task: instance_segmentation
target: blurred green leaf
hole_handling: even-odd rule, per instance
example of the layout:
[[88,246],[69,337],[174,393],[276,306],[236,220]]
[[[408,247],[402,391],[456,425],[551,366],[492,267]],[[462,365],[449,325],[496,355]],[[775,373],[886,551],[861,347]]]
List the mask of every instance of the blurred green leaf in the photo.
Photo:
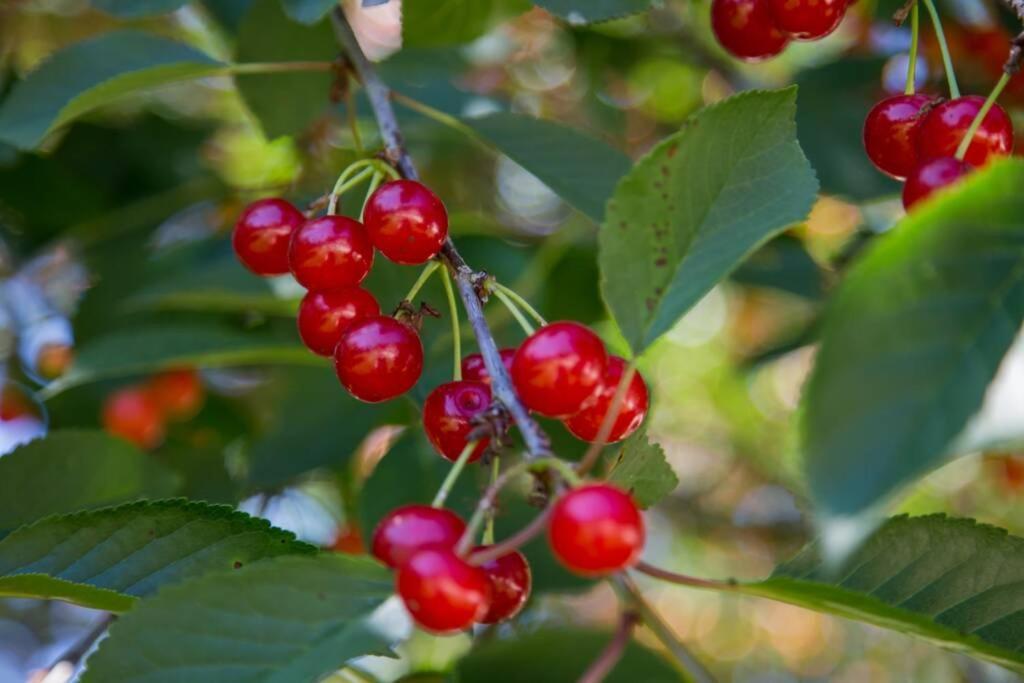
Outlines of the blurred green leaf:
[[50,515],[66,513],[121,503],[141,498],[161,498],[174,494],[180,484],[175,474],[128,443],[100,432],[69,430],[53,432],[46,437],[31,442],[0,458],[0,529],[12,529]]
[[815,300],[822,296],[824,288],[824,273],[808,253],[800,239],[784,234],[772,240],[756,251],[732,274],[731,279],[743,285],[775,289],[808,299]]
[[975,174],[954,190],[917,209],[889,233],[876,239],[838,288],[825,315],[816,365],[805,389],[803,420],[805,466],[811,495],[820,511],[833,516],[855,515],[878,503],[883,497],[944,461],[950,444],[981,405],[985,391],[1024,320],[1024,193],[1024,161],[1009,159]]
[[112,625],[109,636],[90,658],[82,679],[83,683],[114,681],[121,683],[168,683],[190,680],[278,683],[318,680],[356,656],[387,653],[387,641],[366,623],[365,618],[394,592],[391,574],[370,560],[324,554],[313,556],[286,556],[263,561],[235,571],[211,574],[166,588],[153,597],[143,601]]
[[467,43],[480,36],[500,21],[526,11],[530,6],[528,0],[402,0],[403,45],[413,47],[437,47]]
[[284,10],[291,19],[306,24],[315,24],[325,17],[333,8],[339,5],[339,0],[281,0]]
[[599,261],[602,268],[602,293],[632,350],[638,354],[676,323],[677,319],[762,243],[787,226],[806,217],[814,201],[818,183],[795,138],[795,88],[786,90],[745,92],[701,111],[639,161],[616,189],[599,236]]
[[624,442],[608,476],[609,481],[630,492],[640,506],[646,508],[652,506],[675,489],[679,482],[675,473],[667,461],[663,450],[659,444],[649,441],[645,430],[640,430]]
[[123,19],[131,19],[163,14],[176,10],[186,4],[187,0],[92,0],[92,4],[98,9]]
[[604,21],[642,12],[650,8],[653,0],[533,0],[535,4],[565,19],[574,25]]
[[131,607],[135,598],[143,597],[163,586],[217,570],[236,569],[262,559],[284,554],[315,553],[315,547],[295,541],[293,534],[271,527],[269,523],[224,506],[215,506],[181,500],[136,503],[108,509],[49,518],[20,529],[0,541],[0,596],[56,598],[90,607],[121,612]]

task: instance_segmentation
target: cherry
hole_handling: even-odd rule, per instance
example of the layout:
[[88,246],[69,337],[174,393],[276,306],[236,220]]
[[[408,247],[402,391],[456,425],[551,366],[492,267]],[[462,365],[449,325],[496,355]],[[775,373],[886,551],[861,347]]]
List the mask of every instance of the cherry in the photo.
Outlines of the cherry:
[[575,489],[562,496],[555,504],[549,526],[549,541],[556,558],[571,571],[587,576],[608,574],[630,566],[638,560],[645,538],[644,522],[630,495],[608,484],[588,484]]
[[[482,382],[463,380],[440,385],[429,394],[424,404],[423,413],[423,423],[427,436],[438,452],[447,459],[454,462],[459,457],[469,440],[469,434],[478,426],[472,421],[492,404],[490,387]],[[473,462],[479,459],[490,442],[488,438],[481,438],[470,455],[468,462]]]
[[577,413],[595,398],[607,365],[607,355],[601,339],[586,327],[575,322],[556,322],[543,327],[527,338],[516,352],[512,367],[512,380],[521,399],[526,407],[548,417],[565,417]]
[[303,298],[300,304],[297,318],[298,330],[303,343],[314,353],[324,356],[331,356],[345,328],[352,322],[366,318],[380,316],[380,307],[373,295],[360,287],[346,287],[336,289],[308,292]]
[[329,548],[335,552],[353,555],[364,555],[366,551],[359,528],[346,523],[339,528]]
[[392,568],[398,567],[417,551],[426,547],[454,548],[465,530],[465,523],[453,512],[444,508],[436,508],[425,505],[413,504],[396,508],[381,519],[374,531],[371,542],[373,555],[382,562]]
[[[626,366],[626,362],[621,357],[611,356],[595,402],[575,415],[565,420],[565,424],[570,431],[581,440],[591,442],[595,440],[609,409]],[[627,438],[642,424],[648,408],[648,392],[646,384],[638,371],[634,373],[608,437],[606,443],[613,443]]]
[[924,163],[910,174],[903,189],[902,198],[905,209],[909,210],[912,206],[925,199],[935,192],[954,183],[969,173],[971,169],[969,165],[952,157],[941,157]]
[[262,276],[281,275],[289,272],[288,259],[288,246],[293,233],[306,220],[301,212],[286,200],[277,198],[259,200],[248,205],[243,211],[236,223],[232,239],[233,248],[238,258],[251,272]]
[[775,24],[766,0],[712,0],[711,14],[712,28],[720,44],[735,57],[749,61],[758,61],[772,57],[780,53],[789,42],[789,37],[780,30]]
[[424,185],[416,181],[403,179],[386,183],[376,190],[368,201],[364,211],[364,221],[371,241],[388,259],[399,264],[414,265],[423,263],[437,254],[448,234],[448,218],[446,210],[440,199]]
[[155,448],[163,441],[165,434],[164,415],[159,405],[153,398],[150,392],[140,387],[128,387],[117,391],[108,396],[103,406],[101,418],[104,429],[109,433],[119,437],[145,450]]
[[897,179],[905,179],[919,163],[916,146],[916,134],[918,125],[922,117],[922,109],[934,101],[933,97],[921,94],[891,96],[876,104],[871,110],[866,118],[863,133],[863,141],[867,155],[879,170]]
[[[986,100],[979,96],[966,96],[947,101],[931,109],[922,119],[917,132],[917,150],[920,160],[925,161],[943,157],[953,157],[968,129]],[[983,120],[967,150],[964,161],[972,167],[981,167],[993,157],[1009,155],[1013,147],[1013,128],[1009,115],[995,103]]]
[[[464,379],[478,381],[490,385],[491,379],[484,362],[481,354],[477,353],[468,355],[462,360],[461,365],[462,374]],[[517,350],[509,348],[499,349],[500,358],[506,369],[511,373],[512,363]]]
[[194,369],[184,368],[161,372],[151,378],[148,383],[148,389],[152,398],[166,417],[175,420],[186,420],[194,416],[200,410],[205,398],[205,392],[200,377]]
[[305,222],[292,236],[288,256],[291,271],[297,281],[308,289],[323,290],[358,285],[370,271],[373,261],[373,248],[363,226],[355,220],[341,216],[329,215]]
[[418,335],[410,326],[391,317],[377,316],[363,319],[350,324],[342,333],[334,352],[335,369],[341,383],[352,395],[361,400],[372,403],[384,401],[399,396],[413,387],[420,377],[423,366],[423,348]]
[[399,568],[396,583],[396,590],[414,620],[424,629],[437,633],[446,633],[462,630],[469,627],[487,613],[489,604],[490,583],[486,574],[482,569],[472,566],[456,555],[452,548],[430,547],[418,551]]
[[[518,551],[512,551],[479,566],[487,575],[490,585],[490,606],[486,614],[479,619],[479,623],[492,624],[514,617],[521,610],[530,594],[532,579],[529,565],[525,557]],[[490,546],[478,546],[474,552],[486,549]]]
[[847,8],[847,0],[768,0],[768,6],[776,27],[796,40],[817,40],[829,35],[840,25]]

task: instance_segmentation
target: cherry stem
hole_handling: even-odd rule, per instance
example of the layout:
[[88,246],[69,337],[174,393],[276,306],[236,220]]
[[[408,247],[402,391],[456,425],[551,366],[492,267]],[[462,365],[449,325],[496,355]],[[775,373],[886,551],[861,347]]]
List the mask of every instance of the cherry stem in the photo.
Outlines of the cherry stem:
[[432,502],[432,507],[438,508],[443,507],[445,502],[458,478],[476,447],[477,441],[470,441],[463,449],[446,476]]
[[225,70],[230,74],[257,74],[305,71],[331,71],[338,67],[335,62],[310,61],[288,61],[283,62],[247,63],[229,65]]
[[905,90],[905,94],[910,95],[914,94],[916,89],[916,69],[918,56],[920,15],[919,9],[919,5],[916,1],[911,9],[911,43],[908,58],[907,76]]
[[495,280],[490,283],[496,292],[500,291],[515,303],[519,307],[527,312],[539,325],[544,326],[548,324],[545,318],[523,297],[514,290]]
[[494,543],[493,539],[485,541],[490,547],[473,553],[467,560],[471,565],[480,566],[504,556],[521,548],[543,532],[547,528],[548,520],[551,514],[551,507],[549,506],[539,512],[530,523],[523,527],[514,534],[499,543]]
[[624,369],[606,414],[603,418],[595,439],[591,442],[575,470],[581,475],[585,475],[596,463],[601,453],[622,410],[629,387],[636,372],[636,361],[634,358]]
[[403,300],[411,302],[434,273],[442,264],[438,261],[430,261],[421,272],[418,278],[404,298]]
[[957,160],[963,161],[973,139],[976,133],[982,124],[985,118],[1008,83],[1011,77],[1008,73],[1004,72],[968,128],[956,151],[955,156]]
[[453,339],[453,377],[456,382],[462,380],[461,361],[462,356],[461,347],[461,333],[458,309],[453,289],[450,274],[446,268],[442,272],[442,281],[448,303],[450,313]]
[[354,144],[357,154],[362,156],[364,152],[362,137],[359,128],[354,92],[352,88],[347,88],[345,95],[345,104],[348,121]]
[[360,221],[364,220],[366,206],[373,195],[382,182],[385,176],[382,172],[376,171],[370,181],[360,212]]
[[360,172],[353,174],[357,169],[361,168],[366,165],[359,162],[357,162],[344,170],[338,178],[330,195],[327,210],[327,215],[335,215],[337,212],[337,206],[342,194],[352,188],[356,186],[375,173],[375,171],[372,167],[368,167]]
[[943,62],[951,98],[955,99],[960,97],[960,91],[953,67],[952,60],[941,21],[933,0],[921,0],[923,1],[932,21]]
[[500,289],[495,289],[491,291],[509,311],[528,336],[534,333],[535,329],[522,313],[514,301],[509,297]]
[[[487,511],[483,542],[488,545],[493,545],[495,537],[495,510],[491,508]],[[489,485],[493,485],[497,480],[500,474],[500,457],[495,452],[491,457],[491,468],[490,481]]]
[[669,571],[641,561],[634,567],[636,571],[667,582],[694,588],[721,591],[733,591],[736,587],[732,582],[700,578]]
[[624,610],[621,615],[618,626],[612,638],[597,659],[595,659],[579,679],[577,683],[602,683],[620,661],[632,637],[634,628],[640,620],[638,614],[631,610]]

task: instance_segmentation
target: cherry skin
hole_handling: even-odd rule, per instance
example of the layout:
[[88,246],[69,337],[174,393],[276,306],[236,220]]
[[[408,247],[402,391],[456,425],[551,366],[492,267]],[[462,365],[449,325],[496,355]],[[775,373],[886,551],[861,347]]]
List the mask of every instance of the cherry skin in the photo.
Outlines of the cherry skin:
[[569,570],[585,576],[601,576],[632,566],[638,559],[645,540],[645,529],[642,517],[630,495],[608,484],[588,484],[568,492],[557,501],[553,509],[548,531],[550,545],[557,559]]
[[151,378],[148,383],[148,388],[151,396],[165,416],[172,420],[183,421],[195,416],[200,409],[205,399],[205,391],[198,373],[194,369],[185,368],[161,372]]
[[[610,408],[619,383],[627,364],[621,357],[611,356],[595,402],[575,415],[565,420],[565,424],[571,433],[583,441],[592,442],[596,439],[601,426]],[[608,437],[606,443],[612,443],[625,439],[636,431],[644,420],[649,403],[647,385],[638,371],[634,373]]]
[[[469,435],[477,427],[472,420],[491,405],[491,392],[489,386],[481,382],[465,380],[451,382],[438,386],[428,396],[423,407],[423,421],[425,432],[437,451],[449,461],[456,461],[469,441]],[[488,437],[479,440],[469,457],[468,462],[473,462],[479,459],[489,444]]]
[[518,394],[526,407],[548,417],[564,417],[576,414],[594,400],[607,365],[607,355],[601,339],[586,327],[575,322],[555,322],[543,327],[526,339],[517,351],[512,364],[512,379]]
[[[461,367],[463,379],[478,381],[490,385],[491,379],[480,353],[467,355],[461,362]],[[500,357],[507,371],[511,374],[512,363],[517,349],[505,348],[499,350]]]
[[956,182],[971,171],[971,166],[952,157],[943,157],[923,163],[908,177],[902,193],[902,198],[905,209],[909,211],[911,207],[924,200],[935,192]]
[[490,583],[486,574],[482,569],[472,566],[456,555],[453,549],[434,546],[420,550],[412,555],[399,569],[396,581],[396,590],[416,623],[423,628],[434,633],[449,633],[465,629],[481,619],[487,613],[489,605]]
[[410,326],[391,317],[377,316],[367,318],[351,323],[342,333],[334,352],[335,370],[343,386],[355,397],[366,402],[375,403],[395,398],[412,388],[420,377],[423,367],[423,349],[419,336]]
[[712,0],[711,13],[712,29],[723,48],[734,56],[747,61],[759,61],[778,55],[786,46],[791,39],[776,26],[766,0]]
[[364,211],[364,221],[372,244],[390,260],[399,264],[412,265],[422,264],[437,254],[448,234],[448,218],[446,210],[440,199],[421,183],[405,179],[388,182],[375,191],[368,201]]
[[841,23],[847,8],[847,0],[768,0],[768,6],[776,27],[794,39],[801,40],[818,40],[832,33]]
[[337,289],[308,292],[303,298],[299,307],[297,319],[298,330],[303,343],[314,353],[324,356],[331,356],[345,328],[353,322],[366,318],[380,316],[380,307],[373,295],[360,287],[347,287]]
[[[933,108],[923,118],[917,130],[917,149],[920,161],[926,161],[942,157],[953,157],[972,122],[985,102],[985,98],[978,96],[965,96],[945,102]],[[1013,147],[1013,126],[1008,114],[998,104],[994,104],[974,136],[963,161],[973,167],[980,167],[993,158],[1010,155]]]
[[426,547],[454,548],[465,530],[465,523],[453,512],[445,508],[437,508],[425,505],[413,504],[397,508],[389,513],[376,525],[371,541],[372,555],[388,566],[394,568],[402,564],[415,552]]
[[283,275],[289,271],[288,258],[289,242],[293,234],[305,220],[301,212],[290,203],[279,198],[257,200],[247,206],[237,220],[232,237],[232,242],[235,253],[242,264],[255,274],[263,276]]
[[109,433],[119,437],[145,450],[153,449],[162,442],[165,436],[165,423],[163,411],[147,389],[140,387],[128,387],[117,391],[109,395],[104,403],[101,418],[104,429]]
[[[514,617],[524,606],[530,594],[532,579],[530,567],[525,557],[518,551],[512,551],[500,557],[480,565],[490,582],[490,606],[486,614],[477,621],[484,624],[494,624]],[[473,552],[485,550],[490,546],[477,546]]]
[[916,142],[917,128],[922,117],[921,112],[924,107],[934,101],[932,97],[920,94],[890,96],[876,104],[869,113],[865,121],[863,132],[863,143],[868,157],[878,169],[896,179],[905,179],[918,165]]
[[373,249],[365,230],[361,224],[347,217],[330,215],[307,221],[293,234],[288,253],[290,269],[297,281],[309,290],[324,290],[358,285],[370,271],[373,261]]

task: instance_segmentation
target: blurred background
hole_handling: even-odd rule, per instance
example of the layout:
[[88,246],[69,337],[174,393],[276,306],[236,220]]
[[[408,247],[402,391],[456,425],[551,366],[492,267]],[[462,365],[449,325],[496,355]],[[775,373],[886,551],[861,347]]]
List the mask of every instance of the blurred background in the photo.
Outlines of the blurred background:
[[[417,432],[417,402],[448,373],[451,338],[445,321],[428,321],[423,337],[431,363],[412,400],[366,407],[342,393],[327,363],[301,352],[293,318],[301,289],[288,278],[260,281],[236,264],[227,236],[242,205],[261,196],[282,195],[302,207],[323,194],[346,164],[379,144],[374,122],[357,95],[325,74],[208,78],[164,87],[120,101],[49,137],[41,151],[27,154],[0,143],[0,455],[51,429],[109,428],[112,402],[126,390],[161,382],[180,408],[168,423],[131,433],[140,449],[179,473],[189,498],[240,506],[311,542],[341,552],[363,552],[362,540],[387,508],[432,494],[446,469]],[[818,44],[794,44],[779,58],[753,67],[728,58],[710,34],[708,2],[664,0],[646,14],[578,27],[540,9],[504,14],[501,2],[467,45],[443,45],[423,36],[403,46],[396,1],[373,9],[346,8],[386,80],[413,103],[398,109],[407,139],[425,179],[449,206],[454,237],[469,262],[511,284],[551,319],[573,318],[594,325],[613,346],[618,342],[599,298],[594,226],[516,162],[466,133],[481,116],[506,110],[562,122],[637,158],[697,110],[742,89],[799,84],[798,135],[824,191],[809,220],[767,245],[688,314],[641,362],[655,401],[647,431],[664,449],[681,483],[649,516],[651,562],[701,576],[760,579],[804,544],[811,534],[795,454],[794,411],[812,357],[815,325],[822,299],[850,259],[901,215],[897,185],[874,170],[863,153],[859,128],[875,101],[903,89],[910,32],[889,20],[899,3],[858,0],[837,32]],[[775,683],[795,681],[1008,681],[1016,676],[912,638],[764,600],[650,584],[647,593],[686,644],[724,681]],[[276,0],[207,0],[153,18],[119,19],[82,0],[9,0],[0,6],[0,94],[62,47],[125,25],[173,38],[227,61],[334,60],[338,51],[328,24],[306,27],[287,21]],[[925,480],[902,503],[904,512],[948,512],[1024,532],[1024,453],[987,453],[958,460]],[[98,614],[61,603],[0,600],[0,682],[69,680],[69,669],[48,670],[94,628]],[[1016,21],[994,0],[939,1],[964,93],[986,94],[998,77]],[[546,559],[541,542],[533,544],[538,592],[521,619],[506,628],[524,632],[547,624],[613,626],[617,602],[608,588],[568,576]],[[469,644],[466,636],[441,639],[417,634],[394,663],[373,663],[383,681],[419,671],[442,671]],[[379,260],[368,284],[386,310],[397,303],[417,274]],[[942,69],[931,31],[924,26],[918,74],[920,88],[942,92]],[[513,346],[521,336],[503,309],[488,307],[501,342]],[[1001,101],[1022,125],[1024,77],[1016,77]],[[74,363],[87,379],[58,392],[42,389]],[[571,458],[582,450],[558,424],[548,425],[559,453]],[[512,500],[498,530],[515,529],[531,509]],[[472,505],[482,479],[469,476],[455,495],[456,505]],[[172,373],[152,371],[153,359],[176,358]],[[442,293],[431,285],[423,297],[441,309]]]

